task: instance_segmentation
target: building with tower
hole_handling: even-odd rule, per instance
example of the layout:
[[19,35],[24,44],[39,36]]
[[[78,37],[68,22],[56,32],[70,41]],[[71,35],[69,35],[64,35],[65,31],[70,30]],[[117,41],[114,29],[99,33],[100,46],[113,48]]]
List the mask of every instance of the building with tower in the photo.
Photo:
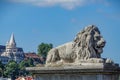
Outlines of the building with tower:
[[4,46],[0,45],[0,51],[1,57],[5,56],[3,57],[7,57],[10,59],[7,61],[12,60],[13,60],[17,62],[18,63],[24,59],[24,53],[23,49],[16,46],[15,37],[14,39],[14,34],[12,34],[10,39],[6,44],[6,46]]

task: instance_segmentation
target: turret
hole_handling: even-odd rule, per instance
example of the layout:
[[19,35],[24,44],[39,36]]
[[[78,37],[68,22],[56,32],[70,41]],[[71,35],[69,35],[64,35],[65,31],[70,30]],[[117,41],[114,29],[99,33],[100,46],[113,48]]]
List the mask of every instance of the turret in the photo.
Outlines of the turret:
[[7,42],[6,47],[9,48],[16,48],[16,44],[14,36],[14,34],[12,34],[10,40]]

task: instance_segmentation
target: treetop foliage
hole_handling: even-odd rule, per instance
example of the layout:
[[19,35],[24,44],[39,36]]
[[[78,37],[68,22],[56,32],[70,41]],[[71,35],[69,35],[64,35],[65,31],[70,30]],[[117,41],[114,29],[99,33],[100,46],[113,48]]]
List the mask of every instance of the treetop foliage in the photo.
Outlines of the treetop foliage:
[[38,45],[38,49],[37,49],[39,57],[40,56],[46,57],[49,50],[53,48],[53,46],[50,42],[50,44],[44,43],[42,43]]

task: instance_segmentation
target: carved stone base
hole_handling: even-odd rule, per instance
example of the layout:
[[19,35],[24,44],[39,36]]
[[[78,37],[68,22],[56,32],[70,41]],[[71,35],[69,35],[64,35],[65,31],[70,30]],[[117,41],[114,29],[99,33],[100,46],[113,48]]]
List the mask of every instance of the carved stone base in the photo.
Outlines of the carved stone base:
[[54,67],[29,67],[25,69],[33,73],[33,78],[34,76],[35,80],[119,80],[120,68],[119,69],[118,65],[105,64],[99,63],[92,63],[88,65],[86,64],[79,66],[70,66]]

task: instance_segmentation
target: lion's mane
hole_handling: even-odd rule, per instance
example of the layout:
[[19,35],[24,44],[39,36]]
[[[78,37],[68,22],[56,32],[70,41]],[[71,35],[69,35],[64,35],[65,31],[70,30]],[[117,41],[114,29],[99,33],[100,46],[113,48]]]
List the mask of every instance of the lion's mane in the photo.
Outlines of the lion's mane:
[[96,34],[99,35],[100,33],[100,32],[97,27],[96,28],[93,24],[92,26],[89,26],[87,27],[77,34],[75,40],[74,39],[75,44],[74,49],[77,54],[77,58],[79,59],[83,59],[96,58],[100,58],[101,57],[99,53],[96,52],[95,47],[96,46],[97,46],[95,39],[94,39]]

